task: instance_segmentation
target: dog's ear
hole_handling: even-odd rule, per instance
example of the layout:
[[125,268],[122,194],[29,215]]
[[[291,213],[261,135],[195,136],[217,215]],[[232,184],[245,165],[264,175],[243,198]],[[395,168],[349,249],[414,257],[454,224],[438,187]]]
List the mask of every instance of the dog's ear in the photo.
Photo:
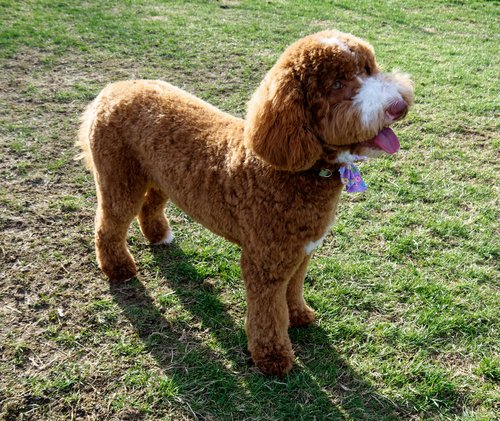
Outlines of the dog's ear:
[[310,118],[305,108],[306,101],[300,81],[282,68],[271,70],[253,96],[249,103],[245,126],[244,138],[246,146],[265,161],[281,170],[296,171],[308,169],[320,158],[322,151],[320,143],[313,133],[310,122]]

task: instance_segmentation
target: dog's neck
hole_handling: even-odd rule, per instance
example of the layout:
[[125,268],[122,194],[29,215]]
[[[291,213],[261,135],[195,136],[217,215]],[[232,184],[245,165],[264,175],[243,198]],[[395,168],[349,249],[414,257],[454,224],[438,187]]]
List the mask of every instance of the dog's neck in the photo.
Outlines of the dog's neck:
[[337,159],[338,151],[329,146],[321,137],[317,136],[318,141],[321,145],[323,152],[320,159],[318,160],[312,168],[313,172],[320,177],[325,178],[329,178],[338,173],[339,167],[339,162]]

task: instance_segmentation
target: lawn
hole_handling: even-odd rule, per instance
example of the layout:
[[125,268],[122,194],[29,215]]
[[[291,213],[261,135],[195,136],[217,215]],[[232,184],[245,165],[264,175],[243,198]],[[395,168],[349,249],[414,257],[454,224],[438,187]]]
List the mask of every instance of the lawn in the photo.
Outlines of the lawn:
[[[500,418],[498,185],[500,140],[499,117],[500,19],[497,1],[198,1],[112,1],[0,0],[0,418],[8,420],[74,419],[335,420],[446,419],[491,420]],[[330,27],[353,33],[371,42],[384,69],[398,68],[413,75],[416,102],[407,119],[396,126],[403,148],[397,155],[362,163],[367,193],[343,196],[336,224],[314,257],[307,276],[306,297],[318,317],[314,326],[289,331],[297,358],[293,370],[285,379],[265,378],[249,362],[244,331],[245,297],[238,264],[239,249],[208,232],[174,207],[166,209],[177,237],[172,247],[149,247],[134,223],[128,242],[141,270],[137,279],[121,286],[110,286],[96,266],[93,244],[93,222],[96,199],[92,177],[74,157],[78,117],[92,98],[110,81],[134,78],[164,79],[240,117],[252,92],[286,46],[305,35]]]

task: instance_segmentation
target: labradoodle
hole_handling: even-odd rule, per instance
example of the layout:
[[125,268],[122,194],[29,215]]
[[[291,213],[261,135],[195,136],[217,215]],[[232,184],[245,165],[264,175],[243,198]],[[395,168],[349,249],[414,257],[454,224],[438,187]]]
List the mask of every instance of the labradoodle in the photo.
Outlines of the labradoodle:
[[368,43],[352,35],[335,31],[324,31],[300,39],[288,48],[269,71],[249,102],[245,119],[234,117],[182,90],[162,81],[148,80],[123,81],[107,86],[89,106],[83,116],[78,143],[95,179],[98,204],[95,225],[95,244],[99,266],[111,281],[124,281],[137,275],[136,265],[127,247],[127,230],[132,220],[137,217],[143,234],[152,244],[169,244],[174,236],[163,211],[168,199],[210,230],[241,246],[241,270],[247,293],[247,312],[246,329],[249,349],[256,365],[265,374],[283,376],[292,368],[293,354],[287,327],[308,325],[313,322],[314,312],[303,299],[303,283],[311,253],[320,243],[334,221],[336,208],[343,185],[349,191],[360,191],[366,188],[353,161],[383,153],[394,154],[399,148],[399,141],[389,125],[405,116],[413,100],[413,88],[409,76],[399,73],[382,73],[376,62],[373,49]]

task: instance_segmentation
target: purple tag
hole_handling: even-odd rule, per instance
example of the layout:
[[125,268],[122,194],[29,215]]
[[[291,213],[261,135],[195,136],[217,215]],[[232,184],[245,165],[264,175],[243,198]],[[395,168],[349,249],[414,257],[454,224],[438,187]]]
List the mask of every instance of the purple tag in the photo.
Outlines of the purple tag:
[[346,185],[346,190],[348,193],[361,192],[367,190],[367,187],[361,176],[359,169],[352,163],[348,163],[340,167],[339,170],[340,175],[342,184]]

